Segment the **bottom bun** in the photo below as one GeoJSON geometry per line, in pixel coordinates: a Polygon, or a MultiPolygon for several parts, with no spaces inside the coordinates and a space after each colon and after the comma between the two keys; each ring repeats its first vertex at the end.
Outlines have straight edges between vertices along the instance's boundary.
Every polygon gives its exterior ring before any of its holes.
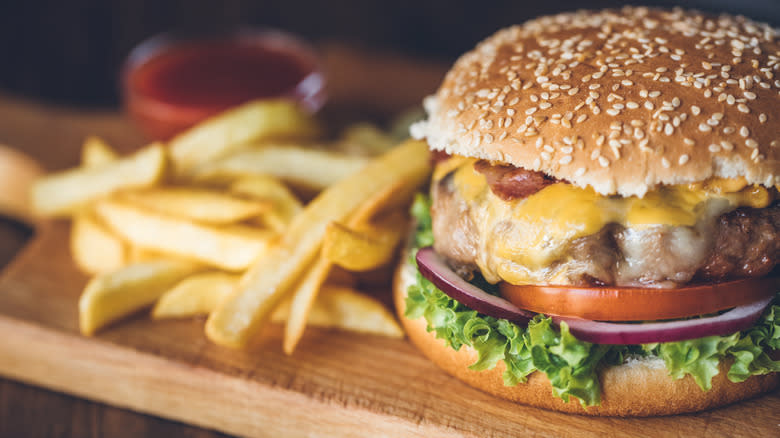
{"type": "Polygon", "coordinates": [[[704,392],[689,374],[679,380],[671,378],[662,360],[658,357],[628,361],[622,365],[606,367],[599,372],[601,388],[601,405],[583,408],[575,397],[568,403],[553,395],[549,381],[544,373],[535,372],[528,376],[527,382],[512,386],[504,386],[502,375],[506,367],[502,360],[492,370],[472,371],[468,366],[476,362],[478,355],[474,349],[465,345],[456,351],[446,345],[444,341],[435,337],[435,333],[426,331],[427,324],[424,318],[413,320],[404,317],[406,290],[416,279],[415,268],[406,257],[402,257],[403,261],[397,270],[394,283],[394,298],[399,317],[410,339],[427,357],[446,372],[472,386],[502,398],[524,404],[562,412],[600,416],[657,416],[699,411],[725,405],[752,397],[775,389],[780,381],[780,373],[754,376],[741,383],[733,383],[725,377],[730,363],[721,363],[719,373],[712,380],[712,388],[704,392]]]}

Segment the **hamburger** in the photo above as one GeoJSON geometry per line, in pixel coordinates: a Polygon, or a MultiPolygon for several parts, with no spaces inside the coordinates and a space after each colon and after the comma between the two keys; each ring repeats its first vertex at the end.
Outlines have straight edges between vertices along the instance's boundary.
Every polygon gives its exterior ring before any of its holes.
{"type": "Polygon", "coordinates": [[[436,163],[428,195],[420,195],[411,210],[417,221],[395,280],[394,293],[400,317],[412,342],[440,368],[471,385],[515,402],[566,412],[618,416],[667,415],[716,407],[772,390],[780,379],[780,305],[776,266],[780,255],[778,186],[780,182],[780,46],[775,28],[737,16],[713,16],[691,11],[626,7],[620,10],[584,11],[547,16],[499,31],[458,59],[435,94],[424,101],[428,118],[411,126],[412,136],[427,140],[436,163]]]}

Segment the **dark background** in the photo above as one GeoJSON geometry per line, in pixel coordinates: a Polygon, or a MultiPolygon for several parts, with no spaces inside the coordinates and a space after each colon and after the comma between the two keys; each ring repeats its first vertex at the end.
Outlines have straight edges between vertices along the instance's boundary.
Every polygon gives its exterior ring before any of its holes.
{"type": "MultiPolygon", "coordinates": [[[[126,54],[135,44],[152,35],[165,31],[211,32],[243,26],[269,26],[295,32],[316,43],[337,41],[445,61],[450,61],[499,28],[539,15],[580,8],[616,7],[625,3],[620,1],[422,0],[373,1],[367,0],[275,0],[271,1],[249,0],[1,0],[0,5],[0,91],[66,104],[84,106],[111,106],[117,103],[117,73],[126,54]]],[[[739,13],[780,26],[780,0],[679,0],[675,1],[646,1],[637,3],[667,6],[679,5],[708,11],[739,13]]]]}

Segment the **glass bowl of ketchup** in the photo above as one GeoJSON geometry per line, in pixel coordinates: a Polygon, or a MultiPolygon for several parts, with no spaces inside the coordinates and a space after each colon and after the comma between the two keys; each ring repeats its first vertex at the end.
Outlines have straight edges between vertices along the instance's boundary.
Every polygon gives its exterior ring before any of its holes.
{"type": "Polygon", "coordinates": [[[306,111],[315,112],[325,103],[325,78],[315,51],[308,45],[292,35],[277,30],[241,30],[225,34],[191,37],[162,34],[144,41],[130,52],[122,70],[122,89],[125,110],[148,137],[157,140],[165,140],[205,119],[229,108],[255,99],[270,98],[288,98],[296,100],[306,111]]]}

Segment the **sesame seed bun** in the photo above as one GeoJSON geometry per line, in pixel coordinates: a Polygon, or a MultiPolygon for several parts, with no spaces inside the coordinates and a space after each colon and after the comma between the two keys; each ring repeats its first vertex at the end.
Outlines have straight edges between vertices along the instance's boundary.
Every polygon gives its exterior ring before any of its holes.
{"type": "Polygon", "coordinates": [[[627,7],[619,10],[583,11],[544,17],[499,31],[456,61],[437,93],[426,100],[429,119],[412,126],[413,137],[426,138],[433,149],[500,162],[539,171],[582,187],[591,186],[601,194],[642,195],[657,185],[696,182],[712,177],[745,177],[750,184],[780,185],[780,113],[780,43],[777,31],[768,25],[733,16],[713,16],[677,9],[671,11],[627,7]]]}
{"type": "Polygon", "coordinates": [[[730,363],[721,363],[719,373],[712,379],[712,388],[706,392],[700,389],[690,375],[680,379],[672,379],[661,359],[655,358],[631,360],[622,365],[604,368],[598,373],[601,387],[601,404],[585,409],[574,399],[568,403],[554,396],[548,379],[542,372],[535,372],[529,375],[527,382],[512,386],[504,386],[502,377],[505,367],[503,360],[492,370],[478,371],[469,370],[469,366],[477,361],[477,351],[465,345],[458,352],[447,346],[443,340],[435,338],[435,332],[427,332],[425,318],[413,320],[404,316],[406,292],[415,279],[414,267],[405,256],[395,275],[394,298],[398,316],[412,342],[434,363],[448,373],[470,385],[499,397],[523,404],[570,413],[600,416],[654,416],[699,411],[729,404],[773,390],[780,382],[780,373],[754,376],[741,383],[730,382],[726,376],[730,363]]]}

